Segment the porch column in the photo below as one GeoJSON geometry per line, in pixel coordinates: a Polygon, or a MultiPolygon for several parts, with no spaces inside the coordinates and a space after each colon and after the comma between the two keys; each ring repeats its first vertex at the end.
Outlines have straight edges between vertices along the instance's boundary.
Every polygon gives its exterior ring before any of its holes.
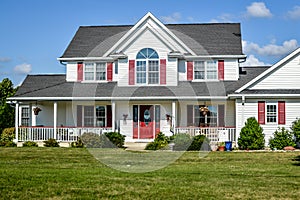
{"type": "Polygon", "coordinates": [[[174,100],[172,103],[172,123],[173,131],[175,131],[176,125],[176,103],[174,100]]]}
{"type": "Polygon", "coordinates": [[[53,125],[54,131],[54,139],[56,139],[56,135],[57,131],[56,128],[57,130],[57,102],[54,102],[54,127],[53,125]]]}
{"type": "Polygon", "coordinates": [[[18,131],[19,121],[19,103],[17,102],[15,106],[15,139],[17,143],[18,141],[18,137],[19,129],[18,131]]]}
{"type": "Polygon", "coordinates": [[[112,130],[114,133],[115,129],[115,101],[112,101],[111,110],[112,108],[112,130]]]}

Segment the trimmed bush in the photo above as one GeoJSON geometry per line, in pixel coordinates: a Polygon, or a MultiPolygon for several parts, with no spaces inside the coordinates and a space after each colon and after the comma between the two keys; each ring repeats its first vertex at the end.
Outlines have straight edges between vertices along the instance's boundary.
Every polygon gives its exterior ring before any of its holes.
{"type": "Polygon", "coordinates": [[[238,139],[238,144],[240,149],[244,149],[245,150],[247,149],[252,150],[256,150],[263,149],[264,147],[265,141],[264,137],[263,130],[260,126],[256,119],[257,118],[251,117],[247,119],[247,120],[244,127],[241,129],[240,136],[238,139]]]}
{"type": "Polygon", "coordinates": [[[4,141],[0,140],[0,147],[16,147],[17,146],[16,143],[15,143],[12,141],[4,141]]]}
{"type": "Polygon", "coordinates": [[[296,145],[294,141],[294,138],[292,133],[291,133],[283,127],[280,129],[279,127],[274,133],[274,138],[271,138],[269,141],[270,148],[275,149],[277,149],[282,150],[284,147],[289,146],[295,147],[296,145]]]}
{"type": "Polygon", "coordinates": [[[81,137],[83,143],[85,147],[90,148],[100,148],[102,147],[102,143],[99,135],[94,133],[88,132],[89,133],[84,133],[81,137]]]}
{"type": "Polygon", "coordinates": [[[169,137],[165,136],[161,131],[154,140],[153,142],[148,143],[146,147],[145,146],[145,150],[157,150],[165,148],[168,145],[169,141],[169,137]]]}
{"type": "Polygon", "coordinates": [[[192,140],[193,140],[191,144],[188,148],[187,150],[190,151],[200,151],[203,144],[204,143],[208,144],[208,145],[202,148],[202,150],[206,150],[210,151],[211,149],[209,143],[209,140],[203,135],[198,135],[192,138],[192,140]]]}
{"type": "Polygon", "coordinates": [[[296,142],[299,142],[300,144],[300,119],[296,119],[296,120],[292,122],[292,124],[291,131],[294,136],[296,140],[296,142]]]}
{"type": "Polygon", "coordinates": [[[178,133],[180,134],[175,134],[173,138],[174,138],[173,143],[174,141],[174,145],[173,150],[178,151],[184,151],[188,150],[188,149],[191,144],[193,140],[190,136],[190,135],[183,133],[184,134],[178,133]]]}
{"type": "Polygon", "coordinates": [[[27,141],[23,143],[23,147],[38,147],[38,144],[35,142],[31,141],[27,141]]]}
{"type": "Polygon", "coordinates": [[[45,141],[44,142],[44,146],[47,147],[59,147],[59,144],[55,139],[51,138],[45,141]]]}
{"type": "Polygon", "coordinates": [[[15,138],[15,128],[13,127],[11,128],[5,128],[2,133],[1,136],[0,140],[3,141],[13,141],[15,138]]]}
{"type": "MultiPolygon", "coordinates": [[[[125,136],[120,134],[121,133],[115,132],[108,132],[104,134],[106,135],[105,136],[109,139],[109,141],[117,147],[120,148],[124,148],[125,136]]],[[[106,141],[105,139],[104,141],[106,141]]]]}

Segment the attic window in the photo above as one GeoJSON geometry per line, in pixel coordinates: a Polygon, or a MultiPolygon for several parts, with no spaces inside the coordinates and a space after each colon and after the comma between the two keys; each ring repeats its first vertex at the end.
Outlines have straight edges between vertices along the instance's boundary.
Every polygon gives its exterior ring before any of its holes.
{"type": "Polygon", "coordinates": [[[136,59],[158,59],[159,57],[156,51],[150,48],[145,48],[143,49],[137,54],[136,59]]]}

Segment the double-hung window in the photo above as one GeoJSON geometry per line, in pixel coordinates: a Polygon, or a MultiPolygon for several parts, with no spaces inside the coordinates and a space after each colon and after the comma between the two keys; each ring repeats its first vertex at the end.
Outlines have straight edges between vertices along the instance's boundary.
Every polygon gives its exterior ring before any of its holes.
{"type": "Polygon", "coordinates": [[[218,78],[218,70],[217,61],[213,61],[213,60],[211,61],[194,61],[194,79],[197,80],[217,80],[218,78]]]}
{"type": "Polygon", "coordinates": [[[266,119],[267,123],[276,123],[277,121],[277,105],[275,104],[267,104],[266,107],[266,119]]]}
{"type": "Polygon", "coordinates": [[[106,63],[85,63],[84,70],[84,80],[89,81],[99,81],[106,80],[106,63]]]}
{"type": "Polygon", "coordinates": [[[83,122],[84,126],[89,127],[104,127],[106,124],[106,114],[105,106],[83,106],[83,122]]]}
{"type": "Polygon", "coordinates": [[[30,111],[29,107],[22,107],[21,110],[21,125],[24,126],[29,126],[30,116],[30,111]]]}
{"type": "Polygon", "coordinates": [[[139,84],[159,84],[159,57],[156,51],[150,48],[145,48],[140,51],[139,52],[136,57],[136,83],[139,84]]]}

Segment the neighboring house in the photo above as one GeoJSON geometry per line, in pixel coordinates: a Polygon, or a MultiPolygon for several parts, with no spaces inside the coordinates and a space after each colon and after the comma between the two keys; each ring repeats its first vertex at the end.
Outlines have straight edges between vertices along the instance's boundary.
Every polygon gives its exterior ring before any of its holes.
{"type": "Polygon", "coordinates": [[[127,136],[125,140],[130,142],[151,141],[160,131],[168,135],[175,133],[205,134],[214,142],[221,140],[229,140],[236,143],[240,130],[247,117],[256,116],[269,136],[281,124],[288,126],[297,116],[296,110],[300,111],[299,90],[299,49],[272,67],[249,67],[241,68],[240,63],[245,61],[246,57],[242,51],[240,23],[192,24],[178,24],[166,25],[162,23],[149,12],[133,26],[94,26],[80,27],[69,45],[63,54],[58,60],[66,66],[66,75],[28,75],[14,97],[10,98],[16,105],[16,129],[18,141],[33,140],[44,140],[51,137],[61,141],[72,141],[85,132],[93,132],[100,133],[110,131],[118,131],[127,136]]]}

